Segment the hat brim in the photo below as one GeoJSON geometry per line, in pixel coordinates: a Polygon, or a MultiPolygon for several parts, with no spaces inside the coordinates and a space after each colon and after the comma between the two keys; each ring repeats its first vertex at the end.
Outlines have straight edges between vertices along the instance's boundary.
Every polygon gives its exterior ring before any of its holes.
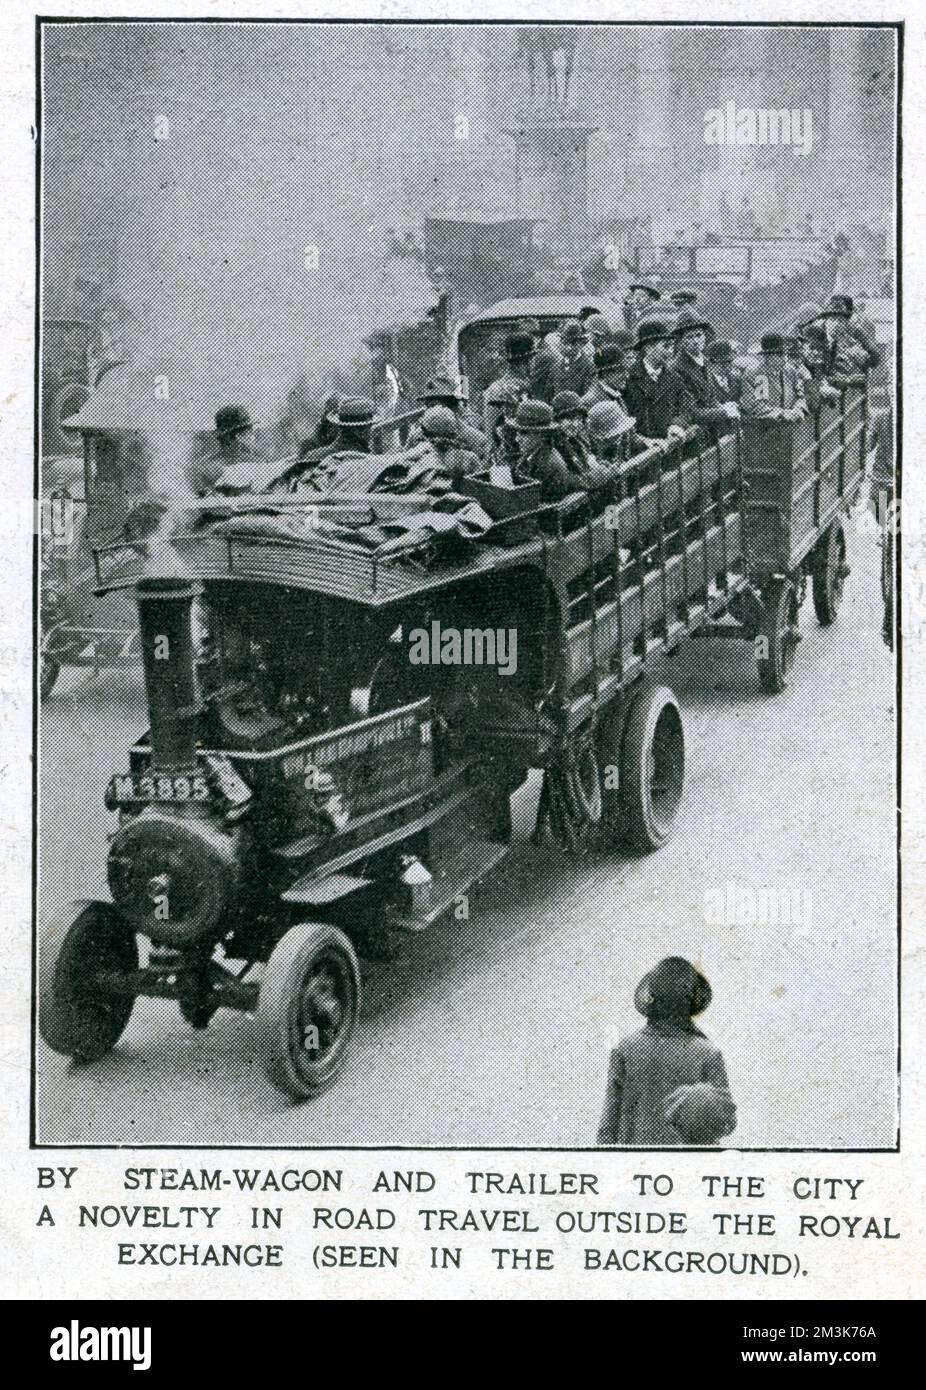
{"type": "Polygon", "coordinates": [[[451,402],[456,405],[460,399],[456,393],[452,391],[437,391],[433,392],[426,392],[418,396],[417,400],[419,404],[425,404],[431,402],[451,402]]]}
{"type": "Polygon", "coordinates": [[[330,414],[325,418],[338,427],[349,428],[366,428],[371,426],[377,422],[375,417],[360,420],[352,419],[346,419],[337,414],[330,414]]]}
{"type": "Polygon", "coordinates": [[[250,420],[232,426],[221,429],[215,431],[216,436],[220,439],[232,437],[237,434],[243,433],[253,429],[257,428],[257,422],[250,420]]]}
{"type": "MultiPolygon", "coordinates": [[[[702,973],[695,968],[690,1009],[690,1015],[695,1016],[705,1011],[710,1005],[712,998],[711,986],[702,973]]],[[[651,970],[645,975],[636,988],[634,996],[634,1004],[637,1011],[646,1017],[650,1016],[655,1001],[650,985],[656,970],[651,970]]]]}
{"type": "Polygon", "coordinates": [[[633,283],[628,286],[628,293],[639,291],[645,293],[655,301],[662,297],[661,292],[653,286],[640,283],[633,283]]]}
{"type": "Polygon", "coordinates": [[[680,341],[685,336],[689,333],[698,332],[702,332],[708,335],[713,334],[715,330],[711,324],[706,321],[699,320],[685,325],[676,327],[672,332],[672,336],[680,341]]]}

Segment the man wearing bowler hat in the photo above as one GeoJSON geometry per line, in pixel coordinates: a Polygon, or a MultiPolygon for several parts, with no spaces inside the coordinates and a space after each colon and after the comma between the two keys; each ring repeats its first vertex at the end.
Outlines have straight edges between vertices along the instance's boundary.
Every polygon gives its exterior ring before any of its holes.
{"type": "Polygon", "coordinates": [[[193,490],[203,496],[212,491],[233,495],[258,490],[267,483],[268,460],[254,445],[254,423],[247,409],[239,405],[220,407],[215,416],[215,444],[211,453],[191,466],[191,483],[193,490]]]}
{"type": "Polygon", "coordinates": [[[624,330],[617,330],[612,336],[605,340],[596,348],[594,360],[595,378],[582,397],[582,403],[588,409],[602,401],[613,400],[626,409],[623,393],[630,373],[637,361],[632,335],[624,330]]]}
{"type": "Polygon", "coordinates": [[[706,356],[709,370],[713,378],[715,389],[721,401],[738,402],[741,389],[741,374],[735,366],[735,350],[733,342],[727,339],[715,339],[706,347],[706,356]]]}
{"type": "Polygon", "coordinates": [[[489,385],[484,394],[484,434],[491,440],[500,411],[498,399],[501,388],[510,388],[516,391],[521,399],[532,397],[531,384],[532,366],[537,353],[536,341],[532,333],[519,330],[507,335],[504,341],[504,352],[506,367],[502,375],[489,385]]]}
{"type": "Polygon", "coordinates": [[[739,408],[734,402],[722,400],[706,357],[706,342],[710,325],[688,310],[684,310],[678,318],[675,329],[676,353],[669,370],[689,398],[688,417],[693,424],[715,430],[721,435],[730,433],[739,415],[739,408]]]}
{"type": "Polygon", "coordinates": [[[573,492],[583,490],[579,476],[573,472],[555,443],[556,427],[551,406],[544,402],[529,398],[519,402],[513,424],[519,447],[519,458],[514,471],[515,482],[535,481],[541,483],[541,500],[545,503],[560,500],[573,492]]]}
{"type": "Polygon", "coordinates": [[[556,428],[553,442],[573,472],[581,476],[588,467],[590,450],[587,429],[587,411],[577,393],[570,390],[562,390],[555,395],[552,404],[553,421],[556,428]]]}
{"type": "Polygon", "coordinates": [[[328,417],[331,423],[338,431],[334,443],[312,451],[299,461],[298,468],[289,467],[285,476],[291,490],[296,491],[306,488],[316,491],[325,491],[335,478],[340,464],[351,458],[362,458],[372,453],[372,430],[375,414],[375,404],[371,398],[358,396],[341,398],[337,407],[328,417]]]}
{"type": "Polygon", "coordinates": [[[597,1137],[599,1145],[669,1146],[690,1144],[711,1145],[734,1130],[737,1116],[722,1055],[692,1020],[711,1004],[712,990],[703,973],[683,957],[667,957],[641,979],[634,996],[635,1008],[648,1020],[642,1029],[626,1037],[611,1051],[605,1101],[597,1137]]]}
{"type": "Polygon", "coordinates": [[[691,422],[690,413],[693,403],[682,379],[676,374],[669,371],[667,366],[672,354],[674,326],[664,319],[650,316],[640,321],[636,336],[638,359],[629,376],[624,393],[629,413],[635,418],[639,432],[649,439],[672,439],[682,435],[691,422]]]}
{"type": "Polygon", "coordinates": [[[833,294],[827,302],[820,317],[826,332],[827,345],[825,357],[825,370],[827,375],[849,376],[875,368],[880,364],[881,356],[875,341],[874,326],[856,313],[853,298],[844,294],[833,294]]]}
{"type": "Polygon", "coordinates": [[[743,375],[740,407],[743,418],[797,421],[806,413],[802,376],[797,366],[787,355],[785,337],[777,332],[763,335],[760,344],[760,356],[757,364],[746,370],[743,375]]]}

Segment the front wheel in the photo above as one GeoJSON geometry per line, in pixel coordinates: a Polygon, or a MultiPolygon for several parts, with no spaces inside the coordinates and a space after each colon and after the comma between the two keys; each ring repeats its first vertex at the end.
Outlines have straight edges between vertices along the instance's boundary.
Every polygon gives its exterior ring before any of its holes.
{"type": "Polygon", "coordinates": [[[670,837],[675,815],[681,800],[684,777],[684,734],[680,708],[672,691],[662,685],[641,691],[631,706],[625,727],[620,762],[620,804],[624,838],[629,847],[643,852],[660,848],[670,837]]]}
{"type": "Polygon", "coordinates": [[[257,1018],[266,1074],[276,1087],[297,1101],[311,1098],[330,1084],[340,1072],[359,1013],[361,990],[359,963],[354,948],[345,933],[332,925],[308,922],[293,926],[278,942],[269,959],[259,995],[257,1018]]]}
{"type": "Polygon", "coordinates": [[[134,1004],[134,995],[114,991],[104,978],[138,970],[138,950],[134,933],[111,903],[88,903],[72,921],[55,922],[43,933],[39,949],[39,1032],[49,1046],[81,1063],[98,1060],[112,1049],[126,1027],[134,1004]]]}
{"type": "Polygon", "coordinates": [[[765,611],[758,639],[763,643],[763,655],[758,657],[758,671],[762,686],[769,693],[778,693],[785,688],[789,674],[794,664],[796,649],[801,636],[798,629],[799,608],[794,584],[788,579],[773,581],[763,597],[765,611]]]}
{"type": "Polygon", "coordinates": [[[848,573],[845,532],[841,521],[835,520],[817,546],[813,559],[812,574],[812,588],[815,613],[821,625],[828,626],[835,621],[843,595],[845,579],[848,573]]]}

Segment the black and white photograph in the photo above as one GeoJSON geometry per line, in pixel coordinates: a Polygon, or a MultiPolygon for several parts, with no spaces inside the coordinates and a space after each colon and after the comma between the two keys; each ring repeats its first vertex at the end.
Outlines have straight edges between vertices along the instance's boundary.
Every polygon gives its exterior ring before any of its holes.
{"type": "Polygon", "coordinates": [[[899,144],[901,29],[896,23],[773,23],[727,6],[728,22],[547,22],[49,17],[37,23],[35,773],[35,1022],[33,1142],[70,1151],[106,1146],[574,1150],[740,1150],[892,1153],[898,1146],[898,886],[899,144]]]}

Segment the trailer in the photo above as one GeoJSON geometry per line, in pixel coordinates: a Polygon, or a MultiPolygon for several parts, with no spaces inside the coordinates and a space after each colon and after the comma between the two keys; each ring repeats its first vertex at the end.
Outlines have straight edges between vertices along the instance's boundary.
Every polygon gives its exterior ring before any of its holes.
{"type": "Polygon", "coordinates": [[[804,429],[778,425],[716,437],[695,432],[627,462],[604,505],[581,493],[542,507],[530,485],[516,493],[476,478],[470,499],[341,494],[305,501],[286,494],[200,508],[184,518],[171,539],[104,547],[96,555],[101,592],[135,592],[151,727],[110,782],[105,803],[120,819],[107,856],[111,900],[80,904],[75,917],[50,925],[40,944],[40,1032],[51,1048],[88,1062],[115,1045],[139,996],[172,997],[193,1027],[205,1027],[219,1006],[254,1012],[267,1076],[294,1099],[307,1099],[332,1082],[343,1065],[360,1006],[359,954],[389,954],[401,940],[432,925],[506,857],[512,836],[510,798],[534,767],[544,774],[535,834],[551,833],[572,853],[656,850],[670,837],[684,781],[684,721],[674,693],[653,676],[658,659],[723,622],[725,635],[769,636],[765,684],[775,689],[785,677],[801,575],[812,574],[820,621],[832,620],[841,590],[841,514],[857,490],[864,453],[864,397],[804,429]],[[138,935],[152,942],[144,966],[138,956],[138,935]]]}

